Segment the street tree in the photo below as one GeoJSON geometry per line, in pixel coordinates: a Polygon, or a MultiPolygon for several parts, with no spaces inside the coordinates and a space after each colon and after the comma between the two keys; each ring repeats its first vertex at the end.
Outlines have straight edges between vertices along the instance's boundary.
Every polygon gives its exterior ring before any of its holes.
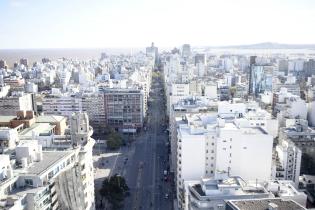
{"type": "MultiPolygon", "coordinates": [[[[102,187],[99,192],[102,198],[103,199],[106,199],[113,209],[118,209],[122,207],[122,203],[125,197],[129,195],[129,187],[128,187],[124,178],[116,174],[116,175],[113,176],[109,178],[104,179],[102,183],[102,187]]],[[[102,201],[103,204],[103,200],[102,199],[102,201]]]]}
{"type": "Polygon", "coordinates": [[[121,135],[113,129],[110,129],[109,134],[107,136],[107,147],[112,150],[118,149],[123,143],[123,140],[121,135]]]}

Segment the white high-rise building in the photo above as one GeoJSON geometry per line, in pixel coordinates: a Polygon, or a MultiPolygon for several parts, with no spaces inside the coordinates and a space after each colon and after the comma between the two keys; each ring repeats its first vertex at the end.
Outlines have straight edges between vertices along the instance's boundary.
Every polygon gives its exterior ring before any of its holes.
{"type": "Polygon", "coordinates": [[[195,180],[201,177],[213,177],[215,174],[225,172],[232,176],[240,176],[247,180],[269,180],[271,176],[272,148],[273,142],[273,137],[264,130],[260,126],[254,127],[247,126],[248,124],[237,123],[232,121],[227,121],[210,116],[199,114],[193,115],[186,115],[185,123],[179,124],[177,139],[178,148],[177,151],[177,182],[178,204],[182,205],[184,181],[195,180]]]}
{"type": "Polygon", "coordinates": [[[70,130],[71,138],[67,135],[52,135],[53,141],[48,150],[43,151],[43,145],[41,145],[39,140],[35,140],[31,137],[23,138],[15,149],[15,159],[9,160],[10,154],[0,155],[1,164],[0,177],[0,190],[1,208],[5,209],[28,210],[66,209],[73,210],[95,210],[94,193],[94,174],[92,154],[92,149],[95,141],[91,137],[93,130],[89,125],[88,118],[86,113],[76,113],[71,116],[70,122],[70,130]]]}
{"type": "Polygon", "coordinates": [[[294,182],[296,187],[298,186],[300,173],[302,152],[301,151],[298,147],[294,145],[294,143],[289,140],[282,140],[276,147],[276,158],[274,161],[273,176],[274,179],[283,180],[290,180],[294,182]]]}
{"type": "Polygon", "coordinates": [[[183,58],[189,58],[191,55],[191,46],[189,44],[185,44],[182,46],[181,55],[183,58]]]}

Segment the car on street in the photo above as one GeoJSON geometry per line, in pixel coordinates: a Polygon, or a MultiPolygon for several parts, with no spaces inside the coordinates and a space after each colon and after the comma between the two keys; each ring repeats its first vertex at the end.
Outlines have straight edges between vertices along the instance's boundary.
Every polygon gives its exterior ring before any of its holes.
{"type": "Polygon", "coordinates": [[[167,174],[167,170],[163,170],[165,171],[163,173],[165,177],[167,174]]]}

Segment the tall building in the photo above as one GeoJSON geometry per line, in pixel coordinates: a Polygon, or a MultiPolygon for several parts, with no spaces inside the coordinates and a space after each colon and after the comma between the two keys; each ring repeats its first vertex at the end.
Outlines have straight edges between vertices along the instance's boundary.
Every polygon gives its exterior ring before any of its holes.
{"type": "Polygon", "coordinates": [[[201,177],[213,177],[217,174],[226,173],[230,176],[240,176],[247,180],[269,180],[271,176],[272,148],[273,144],[273,137],[266,132],[261,126],[251,126],[247,120],[243,119],[232,121],[221,119],[217,119],[217,117],[209,116],[201,114],[195,115],[186,115],[186,117],[179,125],[177,137],[178,146],[177,153],[177,175],[176,179],[177,183],[178,203],[182,206],[183,199],[184,181],[199,179],[201,177]],[[255,160],[251,159],[255,156],[255,160]]]}
{"type": "Polygon", "coordinates": [[[218,107],[217,102],[213,100],[210,100],[205,97],[187,97],[183,99],[182,99],[176,103],[175,103],[171,106],[170,113],[169,121],[170,133],[171,154],[170,167],[170,171],[176,173],[177,165],[177,150],[178,146],[177,137],[177,132],[178,126],[182,120],[186,115],[187,114],[208,113],[208,114],[213,113],[213,116],[216,116],[218,107]]]}
{"type": "Polygon", "coordinates": [[[102,92],[104,93],[104,98],[105,114],[106,124],[120,131],[129,133],[133,133],[137,132],[137,130],[141,129],[143,125],[143,121],[145,112],[143,104],[143,98],[144,98],[142,90],[132,89],[106,89],[102,92]]]}
{"type": "Polygon", "coordinates": [[[152,42],[151,46],[146,48],[146,56],[151,57],[152,57],[155,62],[155,65],[157,65],[159,61],[158,48],[154,46],[154,42],[152,42]]]}
{"type": "Polygon", "coordinates": [[[315,60],[313,59],[309,59],[309,60],[304,62],[304,66],[303,68],[305,72],[306,76],[310,76],[315,75],[315,60]]]}
{"type": "Polygon", "coordinates": [[[28,59],[26,58],[21,58],[20,60],[20,64],[21,64],[27,67],[28,65],[28,59]]]}
{"type": "Polygon", "coordinates": [[[283,72],[285,74],[283,75],[288,75],[288,60],[286,59],[281,59],[283,60],[279,60],[278,63],[278,70],[279,72],[283,72]]]}
{"type": "Polygon", "coordinates": [[[183,58],[189,58],[191,55],[191,46],[189,44],[185,44],[182,46],[181,55],[183,58]]]}
{"type": "MultiPolygon", "coordinates": [[[[299,119],[290,119],[286,120],[286,126],[281,128],[279,134],[279,140],[280,144],[286,141],[294,143],[295,146],[299,148],[302,153],[303,158],[301,161],[301,173],[307,174],[314,173],[312,169],[314,164],[315,164],[314,160],[315,158],[315,130],[312,128],[308,126],[308,124],[307,120],[299,119]]],[[[295,162],[292,164],[297,165],[298,163],[299,162],[295,162]]],[[[294,161],[298,161],[299,160],[295,158],[294,161]]],[[[292,177],[293,179],[294,172],[293,170],[293,173],[292,177]]],[[[295,157],[298,157],[296,154],[295,157]]],[[[293,167],[289,168],[293,169],[293,167]]],[[[295,153],[297,152],[296,150],[295,153]]]]}
{"type": "Polygon", "coordinates": [[[253,71],[253,67],[255,66],[256,62],[256,60],[257,56],[250,56],[249,69],[249,80],[248,78],[249,84],[248,91],[248,95],[252,95],[254,91],[253,88],[253,86],[251,84],[253,83],[252,79],[253,81],[253,75],[252,77],[253,71]]]}
{"type": "Polygon", "coordinates": [[[83,111],[87,113],[90,117],[90,122],[94,127],[97,132],[102,132],[107,125],[123,132],[135,132],[142,128],[145,114],[144,93],[142,90],[125,88],[121,89],[117,88],[104,88],[106,89],[101,89],[99,93],[84,93],[80,95],[51,95],[44,97],[42,107],[43,113],[50,115],[60,115],[68,117],[73,114],[71,113],[83,111]]]}
{"type": "MultiPolygon", "coordinates": [[[[23,136],[24,132],[20,133],[20,137],[24,140],[20,140],[14,149],[15,153],[14,157],[10,153],[0,155],[0,162],[1,166],[0,173],[0,187],[1,209],[8,209],[42,210],[53,209],[86,210],[95,210],[94,193],[94,175],[92,153],[94,141],[91,137],[93,131],[88,122],[88,116],[84,113],[76,113],[71,116],[70,123],[70,140],[68,135],[62,135],[30,136],[23,136]],[[52,138],[54,143],[47,147],[39,142],[41,138],[52,138]],[[44,146],[48,150],[43,150],[44,146]]],[[[48,123],[47,128],[50,128],[48,123]]]]}
{"type": "MultiPolygon", "coordinates": [[[[264,65],[260,65],[253,63],[250,64],[250,68],[249,91],[249,95],[251,95],[257,98],[259,94],[264,93],[264,91],[272,91],[273,67],[271,66],[264,65]]],[[[250,63],[254,61],[251,60],[254,59],[252,55],[250,63]]]]}
{"type": "Polygon", "coordinates": [[[83,94],[82,97],[82,111],[86,112],[88,114],[90,122],[93,128],[96,133],[99,133],[103,131],[106,125],[105,103],[105,102],[103,94],[83,94]]]}
{"type": "Polygon", "coordinates": [[[0,69],[4,69],[8,66],[7,65],[5,60],[0,60],[0,69]]]}
{"type": "Polygon", "coordinates": [[[283,140],[281,143],[276,146],[276,152],[275,150],[276,155],[275,164],[275,179],[284,180],[290,180],[294,182],[296,187],[297,185],[298,187],[300,173],[301,161],[302,152],[301,151],[298,147],[294,145],[294,143],[289,140],[283,140]]]}
{"type": "Polygon", "coordinates": [[[199,63],[206,65],[206,58],[205,54],[196,54],[194,58],[194,62],[195,66],[199,63]]]}

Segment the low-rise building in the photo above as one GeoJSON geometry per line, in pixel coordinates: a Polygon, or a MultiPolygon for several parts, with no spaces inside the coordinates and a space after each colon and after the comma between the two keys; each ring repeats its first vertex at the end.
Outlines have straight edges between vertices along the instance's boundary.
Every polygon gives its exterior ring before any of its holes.
{"type": "Polygon", "coordinates": [[[9,151],[13,151],[18,143],[19,141],[18,133],[17,130],[5,127],[1,127],[0,130],[0,152],[1,154],[6,153],[9,151]]]}
{"type": "Polygon", "coordinates": [[[271,196],[267,190],[263,186],[259,184],[252,184],[247,182],[240,177],[226,177],[228,178],[208,179],[203,179],[199,182],[191,184],[188,184],[187,191],[188,195],[186,199],[188,204],[186,209],[195,210],[207,209],[211,209],[216,210],[225,209],[226,205],[226,200],[251,199],[259,199],[268,198],[271,196]]]}
{"type": "Polygon", "coordinates": [[[268,198],[266,199],[251,199],[233,200],[227,201],[227,205],[226,210],[254,210],[252,209],[259,210],[267,210],[265,209],[272,210],[306,210],[306,208],[291,200],[284,199],[278,198],[268,198]]]}

